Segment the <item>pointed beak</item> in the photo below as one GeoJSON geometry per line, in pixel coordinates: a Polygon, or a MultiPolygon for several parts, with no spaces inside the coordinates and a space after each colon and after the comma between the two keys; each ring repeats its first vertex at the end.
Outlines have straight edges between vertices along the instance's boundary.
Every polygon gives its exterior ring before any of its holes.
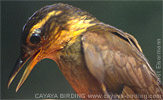
{"type": "Polygon", "coordinates": [[[31,56],[26,54],[21,54],[18,59],[10,75],[8,83],[8,87],[9,89],[10,85],[18,73],[22,68],[27,61],[31,58],[31,59],[28,65],[23,74],[23,75],[20,80],[17,86],[16,91],[16,93],[25,81],[36,64],[41,60],[39,55],[41,54],[41,50],[39,50],[39,51],[35,53],[31,56]]]}

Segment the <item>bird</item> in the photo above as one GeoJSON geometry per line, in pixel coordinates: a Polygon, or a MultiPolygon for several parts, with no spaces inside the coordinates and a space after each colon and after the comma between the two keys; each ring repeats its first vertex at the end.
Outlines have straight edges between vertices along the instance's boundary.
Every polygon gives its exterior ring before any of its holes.
{"type": "Polygon", "coordinates": [[[92,15],[86,11],[80,9],[71,5],[62,3],[58,3],[54,4],[45,6],[38,10],[29,18],[27,22],[24,26],[22,31],[21,38],[20,54],[14,67],[9,77],[8,89],[18,73],[22,68],[27,61],[30,60],[17,86],[16,91],[17,92],[29,75],[36,64],[40,61],[44,59],[51,59],[55,61],[66,79],[79,96],[83,93],[85,95],[80,97],[83,99],[95,99],[91,95],[96,95],[100,93],[101,97],[96,99],[117,100],[157,100],[163,100],[163,94],[162,85],[156,74],[152,68],[149,64],[137,40],[130,34],[108,24],[103,23],[97,19],[92,15]]]}

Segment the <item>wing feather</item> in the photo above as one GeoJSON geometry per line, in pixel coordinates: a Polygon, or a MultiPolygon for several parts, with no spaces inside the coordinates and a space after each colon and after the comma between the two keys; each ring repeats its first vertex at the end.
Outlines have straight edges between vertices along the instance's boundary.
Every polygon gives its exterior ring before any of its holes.
{"type": "Polygon", "coordinates": [[[106,88],[109,93],[114,93],[118,94],[123,93],[127,93],[128,88],[125,90],[126,85],[133,93],[140,94],[138,93],[147,94],[151,93],[154,94],[158,94],[155,92],[151,92],[155,90],[156,87],[162,95],[162,89],[159,85],[158,79],[155,73],[149,65],[146,59],[143,54],[141,49],[138,43],[134,37],[126,33],[122,33],[122,31],[112,30],[113,32],[107,31],[109,30],[99,31],[98,29],[98,32],[93,31],[93,32],[89,31],[84,34],[82,38],[82,42],[83,46],[84,54],[87,66],[92,75],[100,82],[105,85],[106,88]],[[118,33],[120,36],[117,35],[118,33]]]}

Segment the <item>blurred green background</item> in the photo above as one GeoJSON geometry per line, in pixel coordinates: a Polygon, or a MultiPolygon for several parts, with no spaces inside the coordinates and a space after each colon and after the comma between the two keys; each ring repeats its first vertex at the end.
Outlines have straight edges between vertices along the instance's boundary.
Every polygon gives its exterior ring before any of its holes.
{"type": "MultiPolygon", "coordinates": [[[[29,17],[37,10],[46,5],[49,5],[60,2],[58,1],[49,1],[45,2],[41,1],[1,1],[1,34],[2,52],[1,79],[1,93],[2,99],[35,99],[35,94],[38,93],[75,93],[71,87],[65,79],[55,62],[51,61],[53,60],[46,59],[38,63],[35,67],[30,75],[26,81],[16,94],[15,89],[25,68],[23,68],[14,81],[11,85],[9,90],[7,87],[7,83],[9,75],[16,61],[19,54],[20,38],[23,26],[26,22],[29,17]]],[[[118,28],[133,35],[138,41],[142,48],[144,53],[153,69],[155,69],[157,60],[156,49],[157,51],[157,39],[160,39],[162,36],[162,2],[160,1],[102,1],[64,1],[61,3],[66,3],[82,9],[87,11],[93,15],[98,19],[103,22],[109,24],[118,28]]]]}

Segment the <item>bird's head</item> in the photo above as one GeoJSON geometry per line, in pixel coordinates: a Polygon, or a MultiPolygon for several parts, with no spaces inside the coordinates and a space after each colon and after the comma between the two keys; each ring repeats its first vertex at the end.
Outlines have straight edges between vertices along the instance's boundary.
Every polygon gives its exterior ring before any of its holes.
{"type": "Polygon", "coordinates": [[[8,88],[15,77],[26,62],[30,59],[30,61],[26,69],[25,70],[23,75],[16,89],[17,92],[18,90],[24,82],[34,67],[40,60],[47,58],[53,59],[54,60],[58,58],[59,53],[66,45],[70,45],[75,42],[76,37],[82,34],[89,27],[95,25],[96,19],[86,12],[79,9],[66,4],[64,4],[58,3],[60,4],[49,5],[51,6],[46,6],[37,11],[29,18],[28,22],[24,25],[22,34],[20,55],[12,72],[9,79],[8,84],[8,88]]]}

